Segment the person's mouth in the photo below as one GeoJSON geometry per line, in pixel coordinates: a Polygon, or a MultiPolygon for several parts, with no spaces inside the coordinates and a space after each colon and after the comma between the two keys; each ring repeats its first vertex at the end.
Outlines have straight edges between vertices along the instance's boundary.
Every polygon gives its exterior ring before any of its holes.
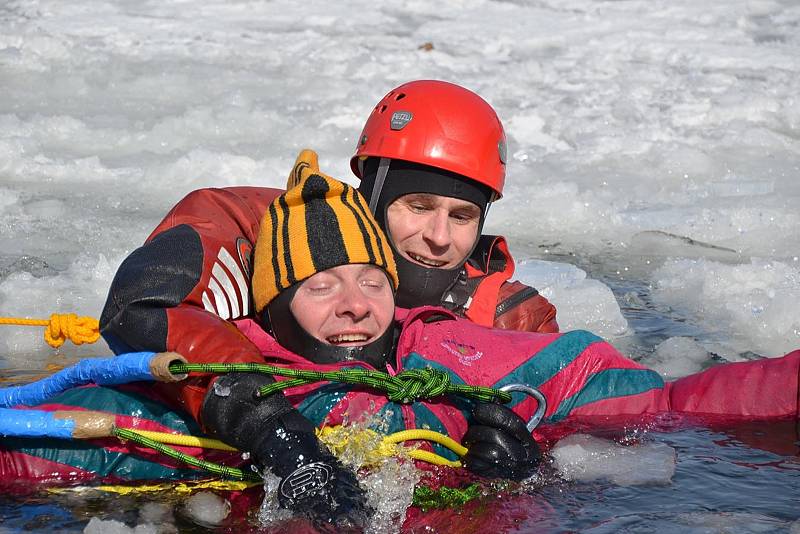
{"type": "Polygon", "coordinates": [[[436,268],[441,268],[448,264],[447,262],[439,260],[430,259],[420,255],[411,252],[407,252],[407,254],[411,260],[417,263],[427,267],[436,268]]]}
{"type": "Polygon", "coordinates": [[[326,337],[327,342],[332,345],[343,346],[359,346],[364,344],[372,337],[368,334],[358,332],[360,333],[342,333],[326,337]]]}

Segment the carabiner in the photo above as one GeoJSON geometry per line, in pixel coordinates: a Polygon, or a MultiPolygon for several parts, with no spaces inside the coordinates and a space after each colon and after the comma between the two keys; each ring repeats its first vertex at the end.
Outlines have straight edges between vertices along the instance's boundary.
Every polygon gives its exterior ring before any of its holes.
{"type": "Polygon", "coordinates": [[[547,402],[545,396],[536,388],[523,384],[508,384],[497,389],[506,392],[515,391],[522,392],[536,399],[537,403],[537,409],[536,411],[529,420],[526,426],[528,431],[531,432],[539,425],[545,414],[547,407],[547,402]]]}

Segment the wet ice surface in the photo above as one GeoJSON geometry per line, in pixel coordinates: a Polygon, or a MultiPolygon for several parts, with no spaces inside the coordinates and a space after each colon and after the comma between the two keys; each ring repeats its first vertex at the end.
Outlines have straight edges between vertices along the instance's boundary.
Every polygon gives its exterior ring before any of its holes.
{"type": "MultiPolygon", "coordinates": [[[[55,311],[98,317],[115,270],[181,196],[201,186],[282,185],[297,151],[306,145],[319,151],[323,171],[352,182],[348,161],[361,125],[374,103],[393,86],[414,78],[444,78],[476,90],[495,106],[508,131],[510,159],[505,197],[491,208],[487,231],[506,235],[521,266],[517,272],[557,304],[562,327],[594,330],[667,376],[680,376],[719,362],[778,355],[799,346],[800,238],[798,210],[800,145],[800,6],[790,0],[754,0],[746,2],[548,1],[533,3],[478,0],[380,5],[373,2],[205,2],[188,10],[184,2],[6,1],[0,12],[0,315],[45,318],[55,311]]],[[[637,513],[611,500],[585,499],[586,507],[620,529],[701,528],[704,520],[724,532],[725,524],[760,525],[793,520],[780,501],[758,496],[746,515],[735,517],[737,499],[698,492],[695,501],[678,499],[673,515],[650,516],[647,503],[665,500],[655,487],[632,493],[599,483],[606,498],[620,492],[639,504],[637,513]],[[681,516],[705,500],[720,513],[681,516]]],[[[38,328],[1,327],[0,377],[16,381],[80,357],[109,354],[104,344],[49,350],[38,328]]],[[[762,466],[751,472],[736,470],[732,460],[724,465],[756,487],[771,475],[790,493],[800,486],[787,467],[762,466]]],[[[676,491],[683,491],[680,440],[658,437],[677,450],[676,491]]],[[[575,512],[582,529],[581,509],[554,497],[556,509],[575,512]]],[[[744,447],[733,448],[740,457],[752,454],[744,447]]],[[[7,516],[34,513],[35,505],[7,516]]]]}

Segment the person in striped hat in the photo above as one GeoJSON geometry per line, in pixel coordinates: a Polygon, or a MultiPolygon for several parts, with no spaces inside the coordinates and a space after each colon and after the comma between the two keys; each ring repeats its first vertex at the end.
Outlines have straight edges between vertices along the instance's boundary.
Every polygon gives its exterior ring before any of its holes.
{"type": "Polygon", "coordinates": [[[394,316],[394,293],[399,285],[394,257],[386,239],[355,188],[305,167],[300,167],[299,172],[290,178],[289,189],[271,205],[263,217],[254,257],[253,296],[256,313],[262,325],[285,347],[317,364],[351,360],[366,361],[376,368],[383,369],[392,352],[395,332],[391,327],[394,316]]]}
{"type": "MultiPolygon", "coordinates": [[[[394,296],[398,283],[395,263],[385,238],[355,188],[301,165],[289,178],[286,192],[271,203],[263,215],[254,254],[253,297],[259,323],[284,348],[317,364],[359,360],[381,368],[393,352],[396,329],[394,325],[394,296]]],[[[201,412],[203,422],[218,436],[242,450],[251,451],[257,463],[282,479],[277,494],[282,505],[321,523],[331,523],[338,527],[364,526],[370,510],[353,472],[344,467],[317,439],[313,425],[294,408],[282,393],[255,400],[252,392],[274,380],[270,376],[233,372],[220,378],[206,395],[201,412]]]]}

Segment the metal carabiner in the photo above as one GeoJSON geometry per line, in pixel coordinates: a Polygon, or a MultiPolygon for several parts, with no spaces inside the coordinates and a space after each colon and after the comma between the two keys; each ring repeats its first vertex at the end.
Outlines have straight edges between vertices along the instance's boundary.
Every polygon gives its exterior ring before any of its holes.
{"type": "Polygon", "coordinates": [[[545,396],[536,388],[523,384],[508,384],[497,389],[506,392],[515,391],[522,392],[536,399],[537,403],[537,410],[530,418],[526,426],[528,431],[531,432],[539,425],[545,414],[547,407],[547,402],[545,396]]]}

